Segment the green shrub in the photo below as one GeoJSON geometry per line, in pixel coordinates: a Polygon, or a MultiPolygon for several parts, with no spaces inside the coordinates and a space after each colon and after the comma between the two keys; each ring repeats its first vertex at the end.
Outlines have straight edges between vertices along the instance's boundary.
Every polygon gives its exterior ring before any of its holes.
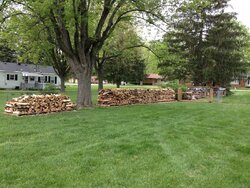
{"type": "Polygon", "coordinates": [[[188,91],[188,87],[186,85],[182,85],[181,87],[183,92],[187,92],[188,91]]]}
{"type": "Polygon", "coordinates": [[[59,92],[59,88],[58,88],[53,84],[47,84],[45,88],[43,88],[45,89],[41,91],[41,94],[58,94],[59,92]]]}
{"type": "Polygon", "coordinates": [[[178,81],[172,81],[168,82],[165,82],[160,85],[162,89],[163,88],[172,88],[176,93],[178,90],[178,88],[181,88],[183,92],[186,92],[188,88],[186,87],[188,86],[183,85],[179,85],[178,81]]]}

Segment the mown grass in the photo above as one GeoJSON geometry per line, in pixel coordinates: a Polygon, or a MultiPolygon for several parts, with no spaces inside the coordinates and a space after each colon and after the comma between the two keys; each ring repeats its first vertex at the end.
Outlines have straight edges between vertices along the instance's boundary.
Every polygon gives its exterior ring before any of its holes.
{"type": "MultiPolygon", "coordinates": [[[[250,183],[250,136],[250,118],[249,114],[250,106],[249,100],[250,92],[238,92],[219,103],[167,103],[106,108],[97,107],[86,110],[47,115],[27,117],[13,117],[0,114],[0,187],[7,187],[146,187],[219,187],[230,187],[234,188],[241,187],[249,187],[250,183]]],[[[4,105],[6,94],[0,90],[0,107],[4,105]]],[[[67,92],[73,99],[75,95],[75,88],[69,87],[67,92]]]]}

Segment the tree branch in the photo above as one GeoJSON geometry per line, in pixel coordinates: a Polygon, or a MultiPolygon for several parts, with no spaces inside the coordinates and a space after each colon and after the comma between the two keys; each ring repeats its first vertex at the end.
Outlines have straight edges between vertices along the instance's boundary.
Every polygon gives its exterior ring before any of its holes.
{"type": "Polygon", "coordinates": [[[124,2],[125,1],[121,1],[117,6],[109,20],[108,24],[97,44],[98,44],[97,48],[101,48],[104,42],[110,35],[113,31],[119,22],[133,16],[126,16],[134,12],[142,12],[153,15],[153,16],[157,18],[161,18],[162,21],[162,18],[156,14],[153,13],[154,10],[158,8],[159,7],[155,7],[149,10],[136,8],[137,9],[131,9],[126,11],[122,13],[117,17],[115,21],[113,20],[115,15],[124,2]]]}
{"type": "MultiPolygon", "coordinates": [[[[87,3],[91,3],[86,1],[88,0],[81,0],[79,4],[78,10],[79,10],[80,15],[80,34],[81,48],[83,49],[85,48],[85,44],[88,38],[89,38],[88,35],[88,14],[89,4],[87,3]]],[[[79,31],[75,31],[75,32],[79,32],[79,31]]]]}
{"type": "MultiPolygon", "coordinates": [[[[60,47],[69,57],[73,57],[74,55],[74,54],[72,49],[68,47],[68,43],[67,45],[64,39],[63,41],[63,35],[62,30],[59,25],[59,23],[58,23],[53,11],[53,9],[51,9],[50,12],[50,19],[54,29],[54,31],[56,35],[57,42],[60,47]]],[[[70,41],[68,40],[66,39],[66,41],[70,41]]]]}
{"type": "Polygon", "coordinates": [[[97,26],[94,37],[96,41],[97,40],[101,37],[101,32],[105,23],[107,19],[111,9],[115,1],[116,0],[113,0],[111,3],[111,0],[104,0],[104,2],[102,14],[97,26]]]}
{"type": "Polygon", "coordinates": [[[74,18],[75,26],[74,41],[75,49],[78,54],[79,52],[79,45],[80,41],[78,40],[80,40],[79,35],[79,28],[80,30],[79,26],[79,22],[77,14],[78,16],[78,12],[76,6],[76,0],[73,0],[72,4],[73,6],[73,10],[74,18]]]}

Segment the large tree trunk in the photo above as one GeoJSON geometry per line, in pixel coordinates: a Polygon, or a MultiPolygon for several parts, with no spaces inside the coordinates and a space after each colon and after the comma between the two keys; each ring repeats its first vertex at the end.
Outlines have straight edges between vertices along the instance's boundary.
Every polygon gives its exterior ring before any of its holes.
{"type": "Polygon", "coordinates": [[[77,108],[80,109],[86,107],[90,107],[92,106],[91,93],[91,73],[90,71],[86,71],[82,73],[80,73],[77,75],[78,81],[78,85],[77,102],[77,108]]]}
{"type": "Polygon", "coordinates": [[[117,82],[116,84],[117,88],[120,88],[121,82],[117,82]]]}
{"type": "Polygon", "coordinates": [[[65,78],[62,76],[60,76],[61,82],[60,89],[63,94],[65,91],[65,78]]]}
{"type": "Polygon", "coordinates": [[[91,88],[91,84],[92,66],[92,62],[95,61],[90,58],[86,58],[86,61],[89,61],[87,62],[85,62],[83,66],[76,58],[74,59],[70,59],[70,63],[78,81],[77,102],[76,100],[77,105],[77,109],[81,109],[85,107],[91,107],[92,105],[91,88]]]}
{"type": "Polygon", "coordinates": [[[97,71],[98,73],[98,91],[99,91],[103,89],[103,82],[104,78],[103,71],[103,66],[101,65],[100,64],[97,71]]]}

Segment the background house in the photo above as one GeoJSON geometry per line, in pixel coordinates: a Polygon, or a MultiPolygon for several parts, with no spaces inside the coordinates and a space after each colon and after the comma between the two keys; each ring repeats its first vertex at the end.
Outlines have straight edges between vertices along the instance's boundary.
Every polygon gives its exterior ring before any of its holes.
{"type": "Polygon", "coordinates": [[[237,79],[235,79],[230,83],[231,87],[237,87],[235,88],[244,87],[250,87],[250,73],[248,73],[243,75],[242,75],[240,79],[235,78],[237,79]]]}
{"type": "Polygon", "coordinates": [[[43,89],[45,88],[47,84],[54,84],[54,85],[59,87],[61,83],[61,81],[59,77],[54,70],[52,66],[45,66],[30,64],[11,63],[7,62],[0,62],[0,88],[7,89],[43,89]]]}
{"type": "MultiPolygon", "coordinates": [[[[91,84],[98,84],[98,77],[96,76],[91,76],[91,84]]],[[[77,84],[78,82],[79,81],[75,78],[70,78],[68,81],[68,83],[73,84],[77,84]]],[[[102,82],[105,84],[109,83],[105,80],[102,82]]]]}
{"type": "Polygon", "coordinates": [[[98,77],[96,76],[91,76],[91,84],[98,84],[98,77]]]}
{"type": "Polygon", "coordinates": [[[157,74],[146,74],[144,80],[143,79],[143,84],[148,85],[152,85],[159,84],[163,81],[163,77],[157,74]]]}

